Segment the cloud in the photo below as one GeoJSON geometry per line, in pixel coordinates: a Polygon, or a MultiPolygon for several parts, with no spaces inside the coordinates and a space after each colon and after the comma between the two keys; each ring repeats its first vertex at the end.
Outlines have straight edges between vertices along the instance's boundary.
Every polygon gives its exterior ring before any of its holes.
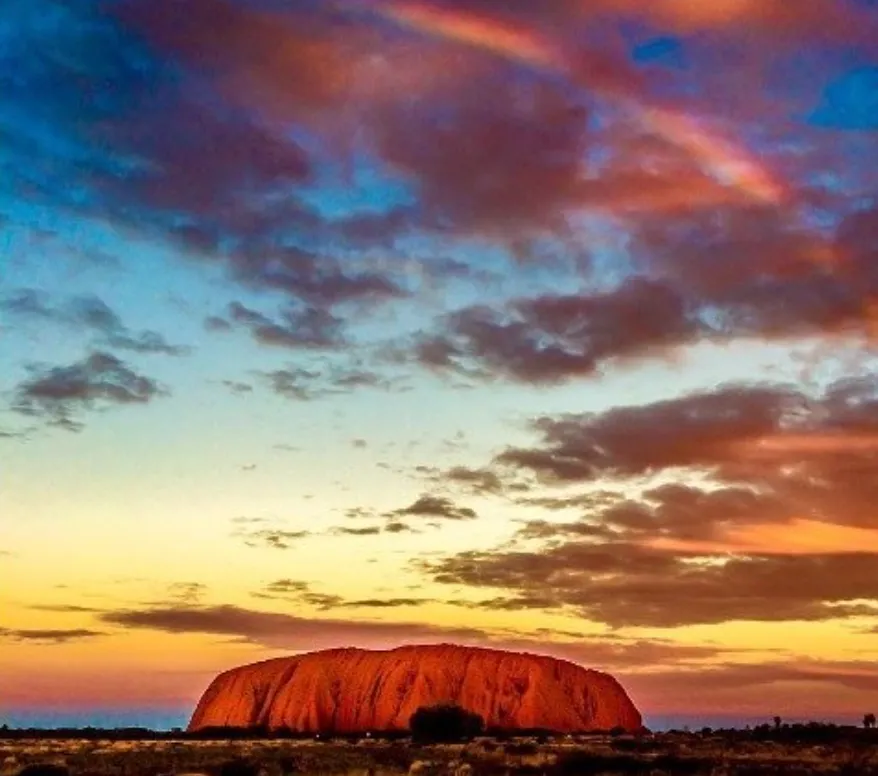
{"type": "Polygon", "coordinates": [[[589,667],[613,669],[623,666],[637,668],[658,664],[669,665],[693,663],[736,652],[712,645],[689,645],[659,640],[582,635],[575,641],[558,641],[547,639],[544,633],[535,633],[532,637],[474,628],[437,626],[416,622],[395,622],[304,617],[227,605],[210,607],[188,607],[170,606],[139,609],[126,609],[105,613],[99,618],[105,623],[129,629],[147,629],[179,634],[197,633],[235,637],[270,647],[294,650],[313,650],[347,645],[369,648],[391,648],[404,644],[458,643],[543,654],[574,661],[589,667]]]}
{"type": "Polygon", "coordinates": [[[77,296],[53,307],[45,295],[33,289],[23,289],[3,299],[0,303],[0,309],[17,317],[41,320],[96,333],[93,347],[108,348],[144,354],[161,354],[180,357],[189,353],[191,348],[171,344],[159,333],[151,330],[133,331],[126,327],[119,315],[102,300],[95,296],[77,296]]]}
{"type": "Polygon", "coordinates": [[[75,641],[80,641],[106,635],[102,632],[88,629],[16,629],[0,628],[0,639],[26,643],[59,645],[75,641]]]}
{"type": "Polygon", "coordinates": [[[207,331],[220,332],[232,331],[232,324],[226,319],[221,316],[212,315],[204,318],[204,327],[207,331]]]}
{"type": "Polygon", "coordinates": [[[466,466],[454,466],[444,472],[440,472],[440,476],[450,482],[460,486],[464,486],[472,490],[476,493],[498,493],[502,487],[501,479],[489,469],[473,469],[466,466]]]}
{"type": "Polygon", "coordinates": [[[381,513],[365,507],[354,507],[346,510],[346,517],[354,519],[384,520],[383,525],[374,525],[356,528],[342,527],[332,528],[330,532],[338,535],[361,536],[377,535],[381,533],[392,533],[416,532],[406,519],[411,518],[429,521],[430,526],[437,527],[440,520],[459,521],[473,520],[477,518],[476,512],[470,508],[461,506],[446,497],[424,493],[408,506],[381,513]]]}
{"type": "Polygon", "coordinates": [[[581,516],[574,521],[527,519],[508,544],[495,550],[464,552],[420,565],[436,582],[496,591],[503,595],[481,602],[484,607],[533,606],[540,608],[573,607],[580,616],[612,626],[671,627],[732,621],[825,620],[864,616],[856,600],[878,597],[878,539],[871,510],[876,494],[872,474],[878,454],[878,439],[874,418],[878,387],[871,376],[834,382],[816,396],[787,385],[731,385],[640,406],[614,408],[604,412],[539,418],[533,424],[541,442],[533,447],[508,448],[493,460],[497,477],[529,475],[531,492],[519,502],[552,510],[577,510],[581,516]]]}
{"type": "Polygon", "coordinates": [[[61,613],[96,613],[104,610],[98,608],[72,604],[37,604],[27,607],[34,610],[61,613]]]}
{"type": "Polygon", "coordinates": [[[878,598],[878,576],[875,553],[845,553],[792,556],[702,557],[660,550],[624,541],[587,542],[569,541],[535,551],[465,552],[440,561],[423,564],[438,583],[507,590],[521,596],[538,596],[544,603],[575,608],[582,617],[614,627],[670,627],[738,621],[828,620],[861,613],[860,608],[846,609],[844,602],[860,598],[878,598]]]}
{"type": "Polygon", "coordinates": [[[757,2],[733,0],[722,0],[706,5],[680,0],[657,0],[645,7],[634,0],[598,0],[598,2],[572,2],[578,13],[587,17],[617,14],[628,18],[646,21],[662,28],[688,34],[707,31],[743,31],[761,38],[768,37],[776,45],[803,44],[809,41],[844,40],[864,40],[868,30],[876,30],[876,21],[865,8],[857,8],[854,3],[837,3],[821,0],[800,8],[792,8],[782,0],[761,0],[757,2]]]}
{"type": "Polygon", "coordinates": [[[148,629],[174,633],[199,633],[239,637],[268,646],[307,650],[334,647],[343,644],[366,646],[395,645],[402,642],[423,643],[442,639],[476,639],[482,637],[482,631],[468,628],[445,628],[419,623],[362,622],[347,620],[310,618],[255,610],[229,605],[206,607],[180,607],[172,606],[114,611],[99,616],[105,623],[133,629],[148,629]]]}
{"type": "Polygon", "coordinates": [[[389,598],[381,599],[377,598],[365,599],[357,599],[346,601],[341,605],[346,608],[392,608],[420,606],[432,602],[433,599],[399,597],[401,598],[389,598]]]}
{"type": "Polygon", "coordinates": [[[445,497],[427,494],[423,494],[409,506],[392,511],[388,516],[408,517],[424,517],[457,521],[475,519],[477,516],[474,510],[456,505],[453,501],[445,497]]]}
{"type": "Polygon", "coordinates": [[[261,345],[294,349],[334,349],[346,344],[342,331],[343,321],[327,310],[313,307],[298,310],[288,309],[281,312],[281,323],[262,313],[247,307],[239,302],[232,302],[228,308],[228,319],[212,318],[211,329],[220,330],[224,328],[219,321],[230,324],[226,328],[231,328],[232,323],[246,327],[255,341],[261,345]]]}
{"type": "Polygon", "coordinates": [[[309,583],[301,580],[279,579],[265,585],[258,591],[252,594],[255,598],[270,599],[280,599],[304,603],[323,611],[340,608],[394,608],[416,606],[431,602],[433,599],[403,597],[391,598],[384,598],[356,599],[347,600],[337,595],[321,593],[313,591],[309,583]]]}
{"type": "Polygon", "coordinates": [[[421,363],[431,368],[446,369],[493,378],[500,377],[537,384],[556,382],[576,376],[591,376],[608,358],[660,353],[663,348],[695,341],[701,327],[688,310],[685,300],[664,284],[633,278],[611,292],[593,295],[547,296],[513,302],[501,314],[487,307],[471,307],[450,315],[444,333],[422,340],[415,350],[421,363]]]}
{"type": "Polygon", "coordinates": [[[809,398],[790,385],[724,385],[716,389],[640,406],[618,407],[603,413],[539,418],[532,424],[543,440],[540,446],[529,448],[509,448],[497,457],[496,463],[525,470],[546,482],[587,482],[610,476],[637,476],[654,473],[666,468],[688,466],[713,467],[739,457],[734,445],[747,440],[758,440],[779,432],[784,423],[807,409],[809,398]]]}
{"type": "Polygon", "coordinates": [[[760,663],[741,663],[723,662],[713,665],[673,667],[669,669],[633,671],[621,666],[616,675],[641,708],[656,714],[677,712],[685,714],[702,713],[727,714],[731,708],[740,714],[765,716],[765,697],[770,694],[773,710],[784,715],[827,715],[850,712],[852,692],[861,691],[864,697],[854,703],[864,702],[874,690],[877,679],[872,663],[854,660],[817,660],[801,657],[791,660],[770,660],[760,663]]]}
{"type": "Polygon", "coordinates": [[[363,388],[371,388],[381,390],[391,390],[399,384],[395,379],[383,375],[376,371],[356,366],[344,366],[337,363],[309,368],[294,366],[262,373],[263,378],[273,392],[285,398],[300,401],[309,401],[330,396],[348,394],[363,388]]]}
{"type": "Polygon", "coordinates": [[[344,526],[332,529],[333,533],[341,535],[354,536],[368,536],[377,535],[382,532],[381,526],[371,526],[359,528],[342,527],[344,526]]]}
{"type": "Polygon", "coordinates": [[[310,536],[311,532],[303,530],[297,531],[292,531],[276,529],[262,529],[253,531],[240,533],[244,538],[244,543],[250,547],[268,547],[274,549],[288,549],[293,546],[296,541],[310,536]]]}
{"type": "Polygon", "coordinates": [[[136,372],[115,356],[104,352],[96,351],[79,361],[69,365],[46,368],[29,367],[31,376],[18,385],[12,407],[17,413],[45,418],[50,424],[74,431],[81,430],[82,424],[73,417],[80,411],[115,405],[145,404],[167,393],[157,382],[136,372]]]}
{"type": "Polygon", "coordinates": [[[238,395],[245,395],[253,392],[253,387],[251,384],[235,380],[223,380],[222,385],[226,387],[231,393],[238,395]]]}
{"type": "Polygon", "coordinates": [[[703,213],[688,213],[685,219],[654,213],[631,225],[627,254],[633,266],[613,288],[585,286],[576,293],[537,292],[496,305],[471,305],[439,317],[432,327],[412,338],[409,358],[429,369],[487,381],[501,380],[534,385],[554,384],[597,375],[614,366],[656,358],[668,358],[697,343],[756,338],[772,341],[785,341],[821,335],[859,345],[874,339],[878,278],[867,239],[875,215],[869,210],[855,211],[840,221],[836,237],[831,239],[804,228],[787,211],[731,204],[703,213]]]}
{"type": "Polygon", "coordinates": [[[575,206],[581,190],[580,161],[590,148],[587,113],[559,88],[548,82],[533,83],[524,88],[499,67],[490,75],[462,84],[450,101],[448,119],[438,128],[427,96],[408,106],[401,103],[388,108],[386,118],[375,129],[380,150],[389,163],[419,180],[423,221],[464,233],[485,233],[500,239],[564,230],[564,211],[575,206]],[[485,102],[483,94],[490,92],[498,99],[485,102]]]}
{"type": "Polygon", "coordinates": [[[289,600],[303,603],[321,610],[327,610],[343,605],[341,596],[316,592],[312,590],[310,584],[304,581],[287,579],[279,579],[267,584],[258,591],[251,594],[256,598],[289,600]]]}
{"type": "MultiPolygon", "coordinates": [[[[145,0],[122,0],[105,14],[94,2],[70,6],[54,3],[51,18],[38,20],[24,2],[15,16],[27,43],[10,51],[10,96],[27,119],[11,129],[12,179],[31,200],[105,219],[118,226],[161,237],[186,249],[191,257],[218,263],[232,278],[250,289],[279,293],[318,312],[338,304],[396,299],[406,293],[389,273],[357,268],[355,259],[338,260],[332,253],[336,243],[373,244],[407,225],[405,213],[357,213],[334,220],[319,211],[309,198],[328,159],[303,146],[301,129],[307,121],[315,138],[327,134],[351,94],[346,82],[374,52],[374,34],[340,34],[334,15],[290,5],[281,12],[264,12],[227,0],[172,1],[160,14],[145,0]],[[85,111],[66,97],[67,89],[86,88],[95,98],[85,111]],[[51,48],[65,55],[46,59],[30,55],[51,48]],[[358,57],[349,50],[354,36],[360,39],[358,57]]],[[[120,346],[154,348],[158,343],[134,341],[120,346]]]]}
{"type": "Polygon", "coordinates": [[[205,584],[196,582],[176,582],[168,586],[168,594],[171,600],[184,604],[198,604],[208,589],[205,584]]]}
{"type": "MultiPolygon", "coordinates": [[[[672,109],[650,107],[651,85],[609,35],[577,36],[610,14],[726,32],[743,52],[753,51],[746,24],[763,33],[782,20],[785,34],[867,29],[853,9],[794,14],[738,8],[703,14],[669,0],[652,10],[609,0],[588,11],[568,2],[535,12],[522,6],[404,3],[423,23],[405,31],[373,11],[329,9],[300,1],[267,9],[221,0],[174,1],[160,14],[145,0],[124,0],[98,19],[90,5],[59,10],[49,27],[34,25],[34,51],[58,45],[67,55],[42,64],[17,55],[14,98],[81,154],[76,165],[43,148],[77,185],[54,191],[53,176],[32,184],[41,196],[183,244],[190,256],[215,263],[250,290],[282,295],[286,304],[276,317],[246,307],[238,321],[261,343],[297,348],[341,348],[351,309],[404,302],[413,294],[396,241],[411,234],[449,246],[472,237],[542,256],[551,241],[571,264],[570,248],[599,238],[579,224],[584,213],[626,219],[625,263],[634,274],[612,288],[577,277],[578,294],[542,289],[503,304],[464,307],[417,340],[412,357],[429,367],[542,384],[597,374],[613,359],[662,355],[705,337],[792,336],[829,330],[862,331],[876,280],[866,261],[847,274],[813,263],[834,254],[833,238],[803,223],[795,207],[759,207],[740,194],[773,160],[764,147],[756,153],[711,131],[694,97],[671,96],[672,109]],[[351,188],[350,172],[366,160],[377,179],[404,199],[336,215],[316,192],[321,186],[351,188]],[[62,94],[86,82],[97,98],[84,115],[62,94]],[[628,109],[607,109],[595,95],[620,97],[628,109]],[[34,89],[49,82],[71,89],[34,89]],[[376,263],[376,245],[390,257],[376,263]]],[[[458,258],[416,259],[430,278],[478,271],[458,258]]],[[[145,351],[163,350],[160,339],[115,337],[116,346],[145,351]]],[[[213,315],[206,324],[215,329],[232,326],[228,319],[213,315]]],[[[376,9],[405,22],[397,3],[376,9]]],[[[832,201],[837,221],[843,212],[841,197],[832,201]]]]}

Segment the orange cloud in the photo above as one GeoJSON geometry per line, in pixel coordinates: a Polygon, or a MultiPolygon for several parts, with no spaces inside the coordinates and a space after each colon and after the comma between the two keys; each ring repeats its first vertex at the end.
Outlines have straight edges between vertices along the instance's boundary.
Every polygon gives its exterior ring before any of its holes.
{"type": "Polygon", "coordinates": [[[831,38],[862,41],[869,40],[869,33],[874,31],[874,21],[866,12],[855,9],[853,5],[833,0],[813,0],[795,3],[788,0],[650,0],[578,0],[575,7],[582,18],[606,14],[616,14],[634,18],[647,19],[653,24],[685,34],[746,27],[748,30],[771,36],[773,40],[797,41],[803,37],[827,39],[831,38]]]}
{"type": "Polygon", "coordinates": [[[780,204],[785,198],[786,194],[784,186],[744,148],[733,143],[708,130],[689,117],[669,110],[653,108],[644,108],[632,103],[631,109],[640,119],[644,125],[668,141],[690,153],[695,160],[715,178],[735,187],[755,200],[771,204],[780,204]]]}
{"type": "Polygon", "coordinates": [[[389,19],[417,30],[481,48],[536,67],[553,71],[564,71],[567,67],[566,59],[548,42],[540,38],[535,32],[471,12],[436,7],[416,2],[395,2],[379,7],[378,12],[389,19]]]}
{"type": "Polygon", "coordinates": [[[746,525],[730,529],[721,539],[710,541],[689,541],[677,539],[657,539],[646,542],[647,546],[657,549],[679,552],[791,555],[805,555],[825,553],[851,553],[878,552],[878,529],[868,529],[834,524],[801,518],[797,518],[784,523],[746,525]]]}
{"type": "Polygon", "coordinates": [[[801,433],[782,433],[743,441],[737,444],[736,449],[743,454],[771,457],[789,454],[823,454],[878,451],[878,434],[824,433],[815,434],[801,433]]]}
{"type": "Polygon", "coordinates": [[[570,57],[551,41],[534,31],[469,11],[449,8],[439,8],[420,2],[391,2],[378,7],[378,13],[390,20],[425,33],[479,48],[536,68],[567,76],[584,86],[614,100],[638,123],[670,144],[687,152],[705,170],[718,180],[739,190],[755,200],[778,205],[784,200],[784,187],[743,148],[723,139],[686,116],[668,110],[643,106],[630,95],[625,95],[618,77],[607,78],[606,63],[591,62],[582,74],[574,67],[570,57]],[[604,77],[594,78],[598,70],[604,77]]]}

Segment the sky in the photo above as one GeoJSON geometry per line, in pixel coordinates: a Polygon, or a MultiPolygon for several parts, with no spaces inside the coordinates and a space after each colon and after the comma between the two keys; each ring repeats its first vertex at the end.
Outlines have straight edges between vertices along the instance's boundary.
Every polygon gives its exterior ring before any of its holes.
{"type": "Polygon", "coordinates": [[[238,664],[327,647],[453,642],[550,654],[614,673],[652,726],[783,718],[857,721],[876,706],[878,683],[878,5],[872,0],[545,0],[77,0],[6,0],[0,26],[0,716],[14,724],[183,724],[213,674],[238,664]]]}

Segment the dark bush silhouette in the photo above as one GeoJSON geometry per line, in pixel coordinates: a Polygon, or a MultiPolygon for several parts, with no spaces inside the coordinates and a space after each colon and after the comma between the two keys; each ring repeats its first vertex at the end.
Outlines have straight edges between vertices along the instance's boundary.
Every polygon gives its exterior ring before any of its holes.
{"type": "Polygon", "coordinates": [[[36,763],[25,766],[18,772],[18,776],[69,776],[70,772],[68,768],[61,765],[50,763],[36,763]]]}
{"type": "Polygon", "coordinates": [[[863,726],[868,729],[875,728],[876,724],[876,717],[874,713],[866,713],[863,718],[863,726]]]}
{"type": "Polygon", "coordinates": [[[481,716],[453,704],[440,704],[433,706],[420,708],[410,717],[409,724],[413,740],[421,742],[450,742],[468,739],[480,734],[484,729],[484,721],[481,716]]]}
{"type": "Polygon", "coordinates": [[[622,776],[653,776],[659,774],[674,774],[674,776],[694,776],[701,773],[712,773],[712,766],[708,761],[692,758],[685,758],[672,754],[666,753],[650,759],[644,759],[632,754],[608,754],[584,750],[574,750],[560,754],[556,762],[547,772],[551,776],[607,776],[611,774],[622,776]]]}

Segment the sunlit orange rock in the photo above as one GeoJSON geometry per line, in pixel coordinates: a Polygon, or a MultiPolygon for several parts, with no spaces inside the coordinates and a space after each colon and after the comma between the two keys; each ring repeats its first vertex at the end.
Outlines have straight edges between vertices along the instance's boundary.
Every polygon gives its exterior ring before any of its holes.
{"type": "Polygon", "coordinates": [[[450,701],[482,716],[488,726],[508,728],[544,728],[563,732],[608,729],[619,726],[632,731],[642,728],[641,716],[619,683],[610,675],[551,657],[497,650],[449,645],[419,645],[378,652],[354,648],[327,650],[261,662],[232,669],[217,676],[201,698],[189,724],[190,731],[216,726],[284,728],[304,732],[345,732],[407,729],[410,716],[421,706],[450,701]]]}

